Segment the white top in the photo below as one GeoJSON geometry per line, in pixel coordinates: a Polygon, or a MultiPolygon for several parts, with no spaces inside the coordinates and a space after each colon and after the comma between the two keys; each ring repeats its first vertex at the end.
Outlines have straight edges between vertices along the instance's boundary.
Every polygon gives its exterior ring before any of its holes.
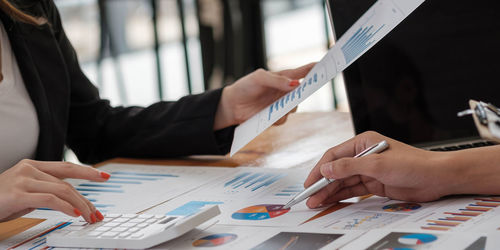
{"type": "Polygon", "coordinates": [[[35,108],[28,94],[19,70],[17,62],[11,48],[8,36],[2,23],[0,21],[0,37],[1,49],[2,71],[4,78],[0,83],[0,173],[13,166],[22,159],[31,158],[35,157],[39,133],[39,127],[38,120],[35,108]]]}

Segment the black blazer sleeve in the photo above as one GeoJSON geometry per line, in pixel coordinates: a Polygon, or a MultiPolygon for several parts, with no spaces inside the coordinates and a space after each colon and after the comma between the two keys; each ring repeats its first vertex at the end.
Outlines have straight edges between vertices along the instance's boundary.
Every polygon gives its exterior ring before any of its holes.
{"type": "Polygon", "coordinates": [[[69,109],[67,121],[60,121],[60,123],[67,122],[66,143],[77,155],[82,162],[93,163],[116,157],[162,158],[198,154],[223,154],[229,150],[234,128],[213,132],[213,126],[215,113],[222,93],[221,89],[211,91],[198,95],[187,96],[175,102],[159,102],[147,107],[111,107],[108,101],[100,98],[97,90],[84,74],[79,65],[76,53],[65,34],[58,11],[52,1],[43,1],[43,6],[66,67],[67,76],[70,84],[69,109]]]}

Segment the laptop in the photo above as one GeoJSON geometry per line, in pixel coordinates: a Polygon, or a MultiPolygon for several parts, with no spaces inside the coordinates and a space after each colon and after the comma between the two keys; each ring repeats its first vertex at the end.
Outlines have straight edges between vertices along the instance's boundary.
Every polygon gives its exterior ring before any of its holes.
{"type": "MultiPolygon", "coordinates": [[[[356,134],[372,130],[414,146],[439,151],[452,150],[491,145],[492,143],[481,140],[471,117],[457,117],[457,112],[468,109],[468,100],[473,99],[500,105],[500,83],[499,79],[500,67],[500,23],[498,19],[499,1],[478,0],[471,4],[467,1],[445,0],[434,1],[428,0],[382,40],[343,72],[352,117],[356,134]]],[[[327,0],[327,7],[335,36],[340,37],[376,0],[327,0]]]]}

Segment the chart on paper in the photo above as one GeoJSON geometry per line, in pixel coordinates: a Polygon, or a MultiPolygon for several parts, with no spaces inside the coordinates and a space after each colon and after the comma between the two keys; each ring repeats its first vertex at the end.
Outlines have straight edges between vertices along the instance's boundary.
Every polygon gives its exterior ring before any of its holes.
{"type": "Polygon", "coordinates": [[[344,34],[328,52],[311,70],[301,82],[299,86],[240,125],[236,128],[230,154],[232,156],[258,135],[289,112],[304,100],[346,68],[377,43],[421,4],[425,0],[379,0],[344,34]]]}
{"type": "MultiPolygon", "coordinates": [[[[159,166],[124,164],[111,164],[98,168],[111,174],[111,176],[107,182],[95,182],[84,180],[69,179],[68,182],[74,186],[76,190],[94,204],[95,207],[104,213],[136,213],[142,211],[162,202],[169,200],[198,187],[214,179],[222,176],[234,170],[225,168],[190,167],[184,166],[159,166]]],[[[55,212],[46,208],[39,208],[34,213],[29,215],[35,217],[46,215],[55,212]]]]}

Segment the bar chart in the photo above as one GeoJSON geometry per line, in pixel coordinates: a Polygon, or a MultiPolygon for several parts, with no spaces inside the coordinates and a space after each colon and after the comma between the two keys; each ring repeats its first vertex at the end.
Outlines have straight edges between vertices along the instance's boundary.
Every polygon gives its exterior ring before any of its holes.
{"type": "Polygon", "coordinates": [[[443,231],[449,231],[457,228],[461,226],[465,226],[467,222],[471,222],[476,218],[480,217],[500,206],[500,197],[489,197],[487,198],[475,198],[473,202],[465,205],[459,208],[454,211],[446,211],[441,214],[438,218],[434,219],[430,219],[426,220],[426,224],[420,228],[426,230],[443,231]]]}
{"type": "Polygon", "coordinates": [[[232,193],[236,192],[247,191],[254,192],[258,191],[275,183],[287,175],[283,173],[275,173],[257,172],[251,173],[253,172],[244,172],[238,174],[233,178],[228,181],[224,184],[225,190],[232,193]]]}
{"type": "Polygon", "coordinates": [[[370,47],[370,46],[376,42],[373,38],[381,29],[385,27],[385,23],[375,30],[374,25],[370,25],[369,27],[363,27],[359,28],[356,32],[341,48],[345,58],[346,64],[350,64],[354,60],[370,47]]]}
{"type": "MultiPolygon", "coordinates": [[[[174,166],[170,167],[145,165],[121,164],[112,164],[99,168],[103,171],[109,172],[111,176],[107,182],[96,182],[84,180],[70,179],[67,181],[74,186],[76,190],[94,204],[95,207],[103,213],[135,213],[140,212],[162,202],[169,200],[194,189],[226,173],[228,169],[218,168],[214,168],[209,171],[203,167],[186,167],[174,166]]],[[[55,212],[45,208],[39,208],[38,211],[43,212],[55,212]]]]}

